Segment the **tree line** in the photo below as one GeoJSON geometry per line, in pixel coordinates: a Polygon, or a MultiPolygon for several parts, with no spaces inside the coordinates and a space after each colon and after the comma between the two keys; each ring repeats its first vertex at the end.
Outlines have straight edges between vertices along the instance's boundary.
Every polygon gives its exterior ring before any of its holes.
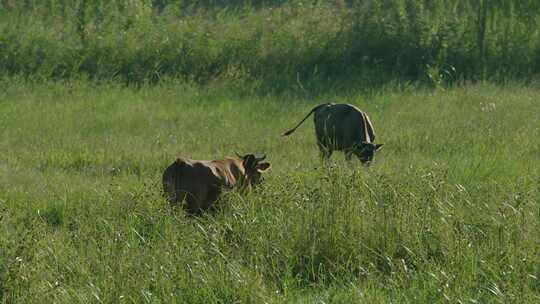
{"type": "Polygon", "coordinates": [[[80,77],[95,79],[118,79],[130,82],[155,82],[166,77],[202,82],[217,78],[232,79],[259,79],[278,84],[329,79],[354,79],[368,83],[400,79],[440,84],[469,80],[490,79],[504,81],[514,79],[533,79],[540,74],[540,2],[532,0],[343,0],[322,1],[204,0],[94,0],[28,0],[22,1],[0,0],[0,74],[43,79],[58,79],[80,77]]]}

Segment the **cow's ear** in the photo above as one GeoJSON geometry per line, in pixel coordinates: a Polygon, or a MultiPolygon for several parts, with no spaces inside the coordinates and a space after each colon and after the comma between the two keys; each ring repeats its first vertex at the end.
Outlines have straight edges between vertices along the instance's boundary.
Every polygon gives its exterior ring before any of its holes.
{"type": "Polygon", "coordinates": [[[270,169],[271,167],[270,163],[266,162],[262,163],[260,163],[256,165],[256,169],[260,172],[264,172],[270,169]]]}
{"type": "Polygon", "coordinates": [[[379,150],[383,145],[384,144],[376,144],[375,147],[375,151],[379,150]]]}

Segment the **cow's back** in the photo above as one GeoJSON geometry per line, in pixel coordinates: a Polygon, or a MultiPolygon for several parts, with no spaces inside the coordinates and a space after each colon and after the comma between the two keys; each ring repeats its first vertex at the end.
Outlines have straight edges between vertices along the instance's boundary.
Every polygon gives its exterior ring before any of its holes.
{"type": "Polygon", "coordinates": [[[332,149],[339,150],[350,148],[356,143],[360,143],[366,140],[363,117],[361,111],[352,105],[346,104],[328,104],[319,108],[314,114],[314,122],[317,139],[319,143],[332,149]]]}

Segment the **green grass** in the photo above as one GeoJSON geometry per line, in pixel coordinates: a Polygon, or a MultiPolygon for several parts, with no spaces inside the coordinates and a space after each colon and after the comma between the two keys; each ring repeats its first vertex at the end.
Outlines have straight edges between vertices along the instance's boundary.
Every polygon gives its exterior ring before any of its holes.
{"type": "Polygon", "coordinates": [[[305,1],[295,0],[206,1],[196,0],[91,0],[66,1],[62,0],[0,1],[0,76],[17,76],[33,80],[70,79],[116,80],[132,84],[155,83],[167,78],[184,79],[203,84],[216,79],[239,80],[258,83],[270,91],[286,91],[299,86],[310,92],[320,89],[321,84],[371,87],[393,81],[416,81],[435,86],[460,83],[466,80],[486,80],[502,82],[515,80],[535,82],[540,74],[540,2],[536,0],[513,0],[499,1],[477,0],[332,0],[305,1]]]}
{"type": "Polygon", "coordinates": [[[110,84],[98,85],[82,82],[32,84],[3,79],[0,92],[0,302],[5,303],[284,303],[457,303],[537,303],[540,299],[540,159],[540,109],[538,88],[515,86],[502,87],[486,84],[446,90],[385,90],[369,94],[345,90],[310,99],[285,95],[263,96],[217,84],[205,87],[169,83],[136,89],[110,84]],[[206,159],[234,155],[234,151],[266,153],[274,168],[261,187],[246,196],[230,191],[219,200],[220,210],[212,215],[189,219],[180,209],[171,210],[160,194],[161,171],[178,156],[206,159]],[[279,135],[299,121],[314,104],[330,100],[355,104],[369,114],[377,132],[377,141],[385,145],[369,169],[362,168],[357,161],[351,169],[339,153],[333,156],[333,167],[321,168],[311,120],[286,139],[279,135]]]}

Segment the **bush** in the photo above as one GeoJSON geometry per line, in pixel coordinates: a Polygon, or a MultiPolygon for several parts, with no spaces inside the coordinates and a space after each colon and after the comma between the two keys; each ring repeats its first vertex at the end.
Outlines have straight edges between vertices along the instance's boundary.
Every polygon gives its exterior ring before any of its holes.
{"type": "Polygon", "coordinates": [[[129,82],[155,82],[165,76],[205,82],[215,78],[261,80],[273,86],[304,86],[313,81],[328,80],[369,84],[394,79],[421,81],[438,85],[464,79],[489,79],[500,80],[533,78],[540,73],[540,32],[538,24],[540,7],[535,1],[507,1],[500,3],[484,1],[456,0],[450,5],[445,1],[402,0],[384,1],[372,0],[348,1],[318,1],[308,4],[298,1],[136,1],[82,1],[47,1],[3,2],[0,6],[0,69],[3,74],[42,78],[69,78],[82,76],[98,79],[119,79],[129,82]]]}

